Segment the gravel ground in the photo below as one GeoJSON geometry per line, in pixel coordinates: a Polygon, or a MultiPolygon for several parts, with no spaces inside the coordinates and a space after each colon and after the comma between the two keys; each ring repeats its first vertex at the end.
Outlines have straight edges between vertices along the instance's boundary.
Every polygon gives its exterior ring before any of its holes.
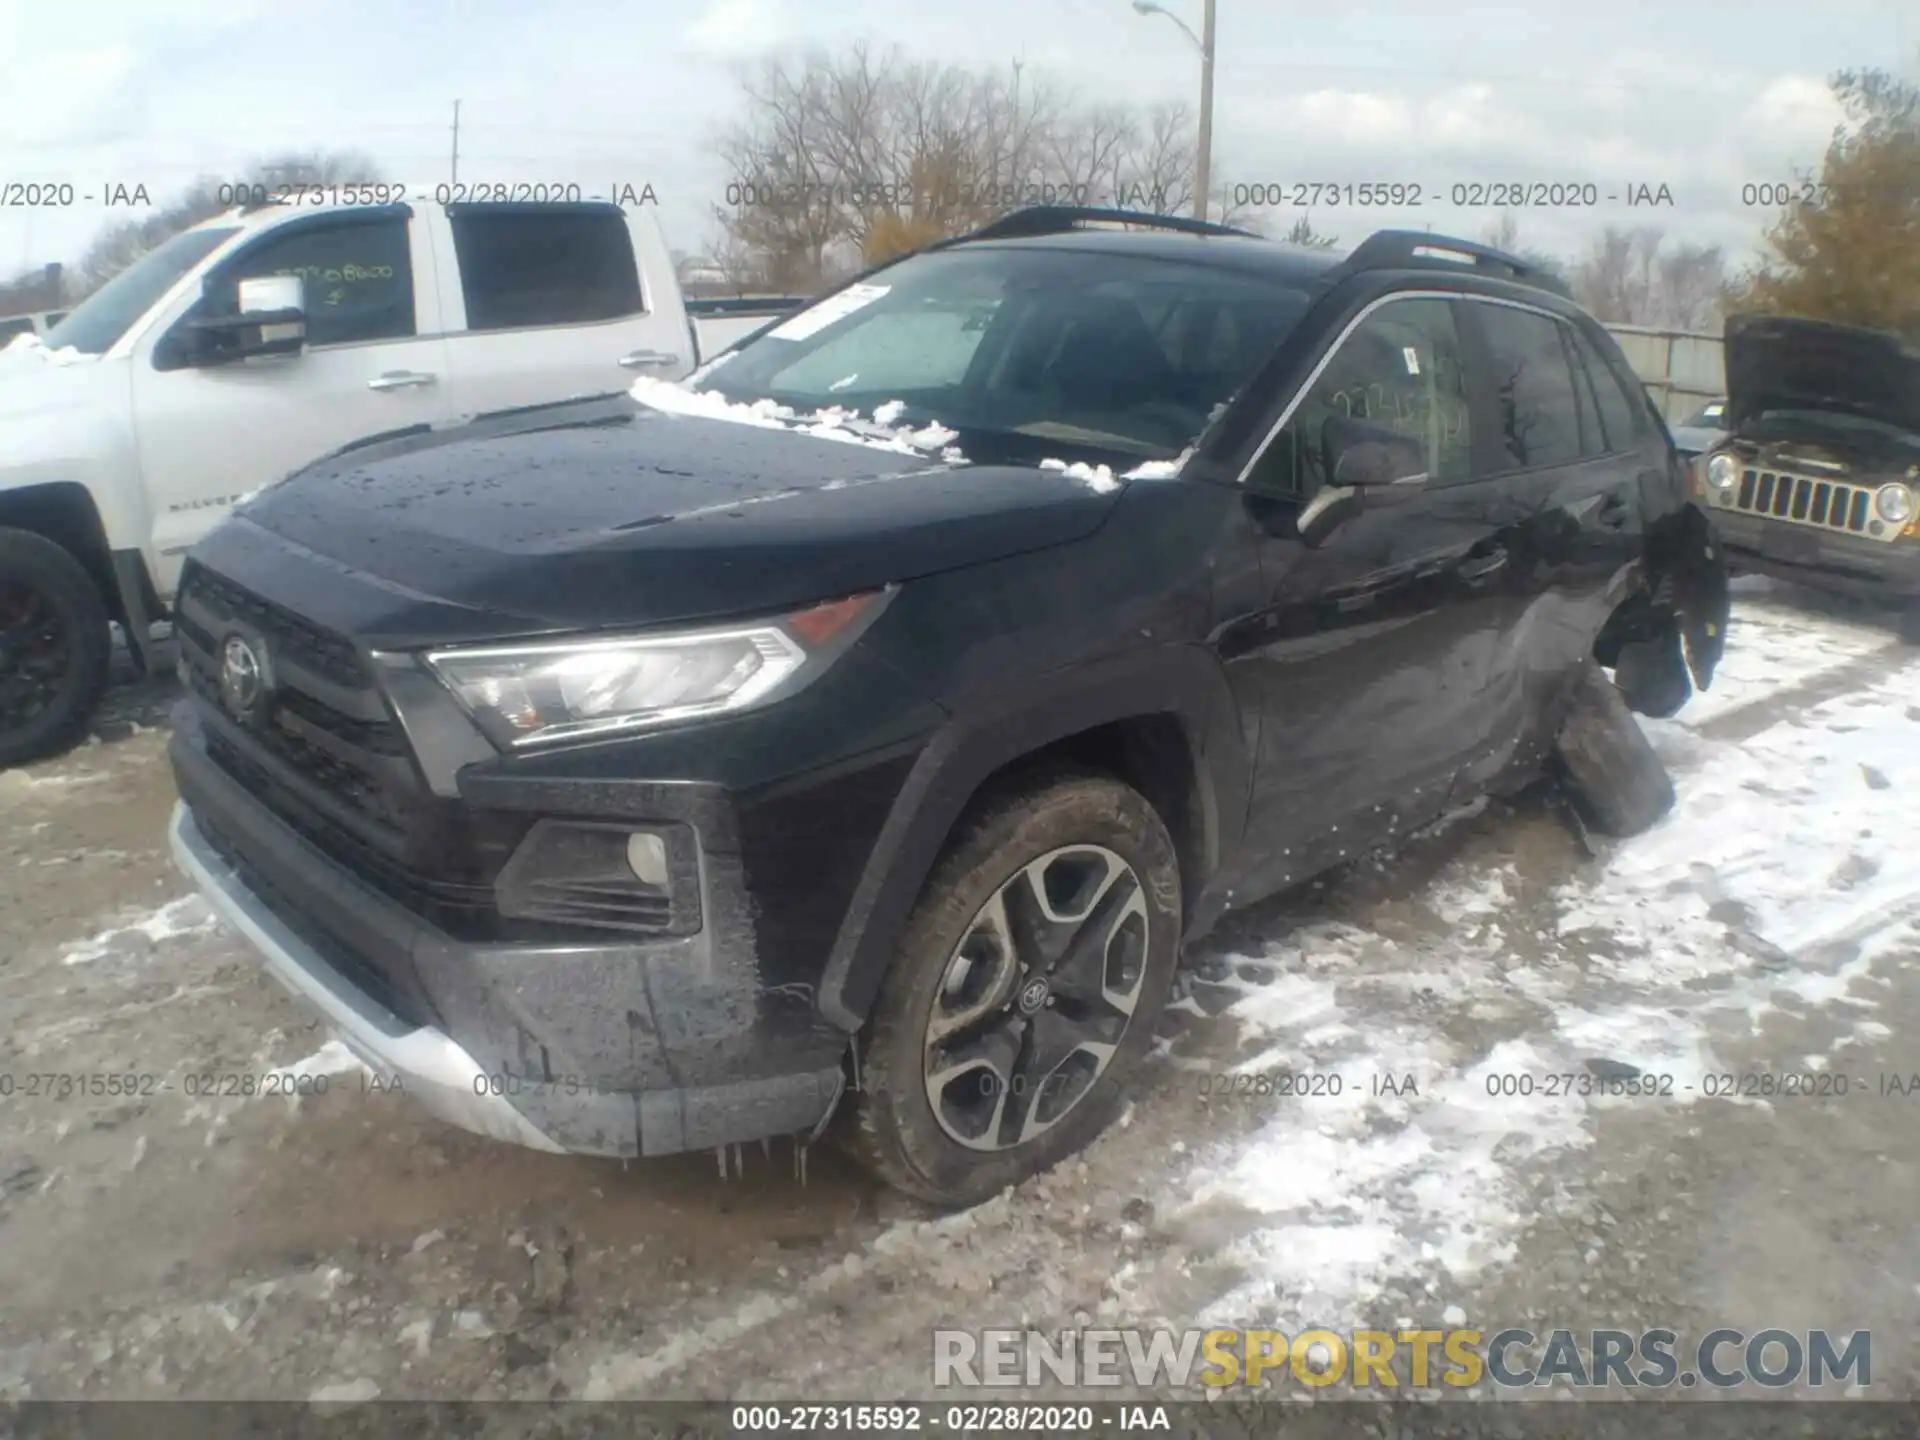
{"type": "Polygon", "coordinates": [[[1529,1327],[1872,1329],[1872,1398],[1914,1398],[1920,1374],[1919,1144],[1920,886],[1912,862],[1920,773],[1920,661],[1879,622],[1744,584],[1722,682],[1674,721],[1648,723],[1681,791],[1676,814],[1647,836],[1593,854],[1541,792],[1462,814],[1393,857],[1376,857],[1236,918],[1197,953],[1152,1069],[1124,1120],[1077,1161],[961,1216],[936,1216],[880,1189],[825,1150],[749,1147],[728,1179],[712,1154],[626,1165],[521,1152],[443,1128],[370,1082],[212,920],[165,856],[167,682],[123,683],[95,741],[62,759],[0,776],[0,1207],[0,1400],[103,1397],[527,1399],[620,1397],[850,1399],[930,1395],[935,1327],[1126,1325],[1529,1327]],[[1716,1076],[1844,1076],[1848,1094],[1723,1096],[1716,1076]],[[208,1094],[196,1079],[276,1073],[326,1077],[323,1095],[208,1094]],[[1672,1076],[1655,1098],[1553,1093],[1553,1075],[1616,1076],[1672,1076]],[[1221,1092],[1227,1075],[1285,1071],[1329,1076],[1314,1097],[1221,1092]],[[107,1076],[138,1076],[139,1094],[96,1093],[107,1076]]]}

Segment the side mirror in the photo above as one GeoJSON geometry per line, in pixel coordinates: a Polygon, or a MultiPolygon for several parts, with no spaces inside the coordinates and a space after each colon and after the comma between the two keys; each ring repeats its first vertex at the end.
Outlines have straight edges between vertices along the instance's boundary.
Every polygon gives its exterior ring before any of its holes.
{"type": "Polygon", "coordinates": [[[298,355],[306,344],[306,319],[304,307],[304,282],[300,276],[267,276],[242,279],[237,286],[237,312],[209,315],[192,321],[189,327],[192,336],[191,363],[198,366],[216,366],[260,357],[298,355]]]}
{"type": "Polygon", "coordinates": [[[1428,479],[1423,446],[1417,441],[1396,431],[1341,416],[1332,416],[1324,423],[1321,438],[1324,466],[1332,484],[1343,489],[1363,489],[1424,483],[1428,479]]]}

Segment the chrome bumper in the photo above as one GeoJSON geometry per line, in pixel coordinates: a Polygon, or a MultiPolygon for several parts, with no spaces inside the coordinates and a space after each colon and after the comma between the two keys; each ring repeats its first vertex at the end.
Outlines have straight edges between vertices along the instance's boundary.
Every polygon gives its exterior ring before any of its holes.
{"type": "Polygon", "coordinates": [[[319,1013],[360,1060],[439,1119],[474,1133],[544,1151],[564,1154],[564,1148],[538,1129],[502,1096],[470,1053],[437,1028],[410,1026],[353,984],[261,902],[208,844],[184,803],[176,803],[168,830],[175,863],[194,881],[221,919],[258,949],[269,974],[319,1013]]]}

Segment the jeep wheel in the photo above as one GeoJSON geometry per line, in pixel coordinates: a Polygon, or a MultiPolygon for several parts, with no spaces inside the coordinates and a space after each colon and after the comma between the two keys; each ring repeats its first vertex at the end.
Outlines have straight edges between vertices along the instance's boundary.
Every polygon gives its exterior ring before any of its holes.
{"type": "Polygon", "coordinates": [[[1652,826],[1672,808],[1676,797],[1669,773],[1646,737],[1622,693],[1597,664],[1589,664],[1577,682],[1572,706],[1555,745],[1571,797],[1586,821],[1598,832],[1617,837],[1633,836],[1652,826]]]}
{"type": "Polygon", "coordinates": [[[88,724],[108,679],[110,655],[109,618],[97,587],[79,563],[63,548],[31,532],[0,529],[0,768],[46,757],[70,748],[88,724]]]}
{"type": "Polygon", "coordinates": [[[882,987],[864,1038],[852,1138],[855,1153],[881,1178],[907,1193],[949,1207],[975,1204],[1077,1152],[1113,1118],[1127,1076],[1149,1045],[1173,976],[1182,922],[1178,860],[1162,819],[1138,793],[1107,777],[1078,774],[1051,777],[980,806],[951,841],[906,926],[901,954],[882,987]]]}

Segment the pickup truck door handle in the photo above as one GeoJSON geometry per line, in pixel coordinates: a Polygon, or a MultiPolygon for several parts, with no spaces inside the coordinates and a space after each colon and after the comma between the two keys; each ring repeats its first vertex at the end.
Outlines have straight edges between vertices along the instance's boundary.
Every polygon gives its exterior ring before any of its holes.
{"type": "Polygon", "coordinates": [[[641,368],[659,368],[670,367],[679,363],[680,357],[675,354],[649,349],[639,349],[620,357],[617,363],[622,367],[630,369],[641,368]]]}
{"type": "Polygon", "coordinates": [[[1506,548],[1496,545],[1472,554],[1463,560],[1458,570],[1460,577],[1469,584],[1477,583],[1492,576],[1507,565],[1509,557],[1506,548]]]}
{"type": "Polygon", "coordinates": [[[389,391],[412,387],[428,386],[436,382],[436,376],[430,373],[399,370],[385,372],[368,381],[368,388],[377,391],[389,391]]]}

